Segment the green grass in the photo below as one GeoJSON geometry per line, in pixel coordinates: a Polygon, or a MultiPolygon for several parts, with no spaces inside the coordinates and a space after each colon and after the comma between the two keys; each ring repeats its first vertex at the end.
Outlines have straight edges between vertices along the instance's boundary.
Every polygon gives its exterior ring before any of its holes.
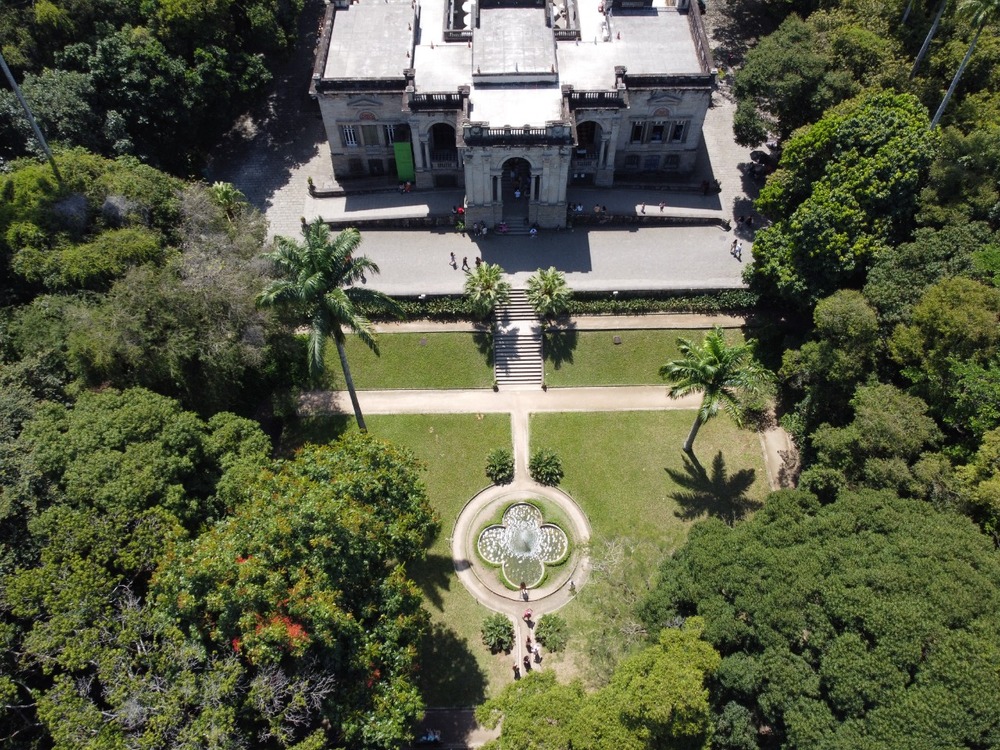
{"type": "MultiPolygon", "coordinates": [[[[702,330],[664,329],[641,330],[569,331],[547,334],[544,344],[545,362],[545,383],[550,387],[663,384],[658,369],[668,361],[680,356],[677,346],[677,338],[686,338],[699,343],[706,332],[702,330]],[[622,343],[614,344],[614,336],[620,337],[622,343]]],[[[735,328],[726,331],[730,343],[743,340],[741,332],[735,328]]]]}
{"type": "Polygon", "coordinates": [[[725,416],[711,420],[701,429],[695,444],[695,456],[706,474],[702,475],[681,449],[695,412],[687,411],[639,411],[604,413],[570,413],[532,414],[530,425],[532,449],[551,448],[561,457],[566,475],[561,485],[579,503],[590,519],[595,542],[618,537],[630,537],[640,541],[653,541],[666,550],[676,549],[685,539],[691,523],[710,514],[729,519],[760,502],[769,491],[758,435],[738,429],[725,416]]]}
{"type": "MultiPolygon", "coordinates": [[[[493,382],[491,343],[487,334],[458,332],[412,334],[408,333],[381,334],[377,337],[381,356],[376,356],[355,336],[348,336],[346,346],[348,360],[356,388],[360,390],[391,389],[435,389],[488,388],[493,382]]],[[[340,389],[345,388],[338,353],[332,340],[326,348],[323,388],[340,389]]]]}

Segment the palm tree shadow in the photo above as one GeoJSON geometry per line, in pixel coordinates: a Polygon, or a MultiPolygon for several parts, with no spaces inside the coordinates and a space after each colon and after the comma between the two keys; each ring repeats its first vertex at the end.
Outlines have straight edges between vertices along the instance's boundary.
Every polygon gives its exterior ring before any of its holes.
{"type": "Polygon", "coordinates": [[[573,364],[573,353],[578,344],[579,334],[574,323],[568,323],[562,324],[556,323],[543,329],[543,359],[552,364],[553,368],[558,370],[564,362],[573,364]]]}
{"type": "Polygon", "coordinates": [[[731,525],[761,507],[761,503],[745,495],[755,481],[756,473],[754,469],[742,469],[729,476],[721,450],[712,460],[711,471],[707,473],[694,454],[684,454],[684,470],[664,468],[668,475],[682,489],[672,497],[682,506],[675,514],[683,520],[694,520],[704,515],[718,518],[731,525]]]}
{"type": "Polygon", "coordinates": [[[473,334],[473,339],[478,351],[486,358],[486,364],[491,367],[494,365],[494,334],[492,326],[485,324],[481,324],[476,326],[477,330],[473,334]]]}

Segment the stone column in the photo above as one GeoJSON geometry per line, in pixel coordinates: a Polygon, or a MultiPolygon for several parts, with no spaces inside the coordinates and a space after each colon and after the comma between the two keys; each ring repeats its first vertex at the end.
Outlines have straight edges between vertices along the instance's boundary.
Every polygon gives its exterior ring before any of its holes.
{"type": "Polygon", "coordinates": [[[610,123],[602,121],[602,139],[601,148],[602,156],[598,163],[598,168],[595,174],[595,185],[601,187],[608,187],[613,185],[614,177],[614,167],[617,143],[622,120],[617,116],[610,123]]]}

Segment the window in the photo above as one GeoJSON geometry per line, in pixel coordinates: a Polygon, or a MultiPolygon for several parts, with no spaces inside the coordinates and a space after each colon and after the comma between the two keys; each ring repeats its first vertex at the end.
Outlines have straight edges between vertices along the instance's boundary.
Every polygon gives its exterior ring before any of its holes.
{"type": "Polygon", "coordinates": [[[672,142],[685,142],[687,127],[688,122],[686,121],[678,121],[673,124],[672,142]]]}
{"type": "Polygon", "coordinates": [[[650,137],[650,142],[657,143],[661,143],[664,138],[664,132],[665,126],[661,123],[657,123],[652,126],[650,137]]]}
{"type": "Polygon", "coordinates": [[[658,169],[659,165],[660,157],[656,155],[645,156],[643,163],[643,169],[647,171],[654,171],[658,169]]]}
{"type": "Polygon", "coordinates": [[[379,127],[376,125],[362,125],[362,133],[365,146],[379,146],[381,142],[379,138],[379,127]]]}
{"type": "Polygon", "coordinates": [[[358,146],[356,131],[354,125],[346,125],[341,127],[342,144],[346,147],[358,146]]]}
{"type": "Polygon", "coordinates": [[[630,138],[630,142],[635,143],[641,143],[643,138],[643,122],[636,122],[632,124],[632,129],[630,138]]]}
{"type": "Polygon", "coordinates": [[[386,144],[393,144],[395,141],[395,125],[391,124],[386,124],[384,127],[385,140],[386,144]]]}
{"type": "Polygon", "coordinates": [[[625,158],[624,165],[625,169],[630,170],[637,170],[639,167],[639,155],[627,155],[625,158]]]}
{"type": "Polygon", "coordinates": [[[664,162],[664,170],[677,170],[680,165],[680,159],[679,155],[675,154],[670,154],[665,157],[664,162]]]}

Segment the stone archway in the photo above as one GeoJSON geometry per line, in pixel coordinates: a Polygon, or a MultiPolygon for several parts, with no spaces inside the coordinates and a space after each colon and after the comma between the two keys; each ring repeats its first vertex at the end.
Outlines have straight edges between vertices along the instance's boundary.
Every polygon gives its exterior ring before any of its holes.
{"type": "Polygon", "coordinates": [[[577,144],[574,150],[570,168],[572,179],[575,184],[594,184],[596,173],[600,167],[600,163],[603,135],[603,128],[597,121],[589,120],[577,124],[577,144]]]}
{"type": "Polygon", "coordinates": [[[431,168],[442,168],[453,169],[457,168],[457,150],[456,131],[453,126],[445,123],[436,123],[429,129],[428,145],[431,168]]]}
{"type": "Polygon", "coordinates": [[[532,168],[530,162],[522,157],[513,157],[505,161],[502,166],[500,194],[504,221],[512,226],[518,227],[528,223],[529,207],[532,196],[532,168]]]}

